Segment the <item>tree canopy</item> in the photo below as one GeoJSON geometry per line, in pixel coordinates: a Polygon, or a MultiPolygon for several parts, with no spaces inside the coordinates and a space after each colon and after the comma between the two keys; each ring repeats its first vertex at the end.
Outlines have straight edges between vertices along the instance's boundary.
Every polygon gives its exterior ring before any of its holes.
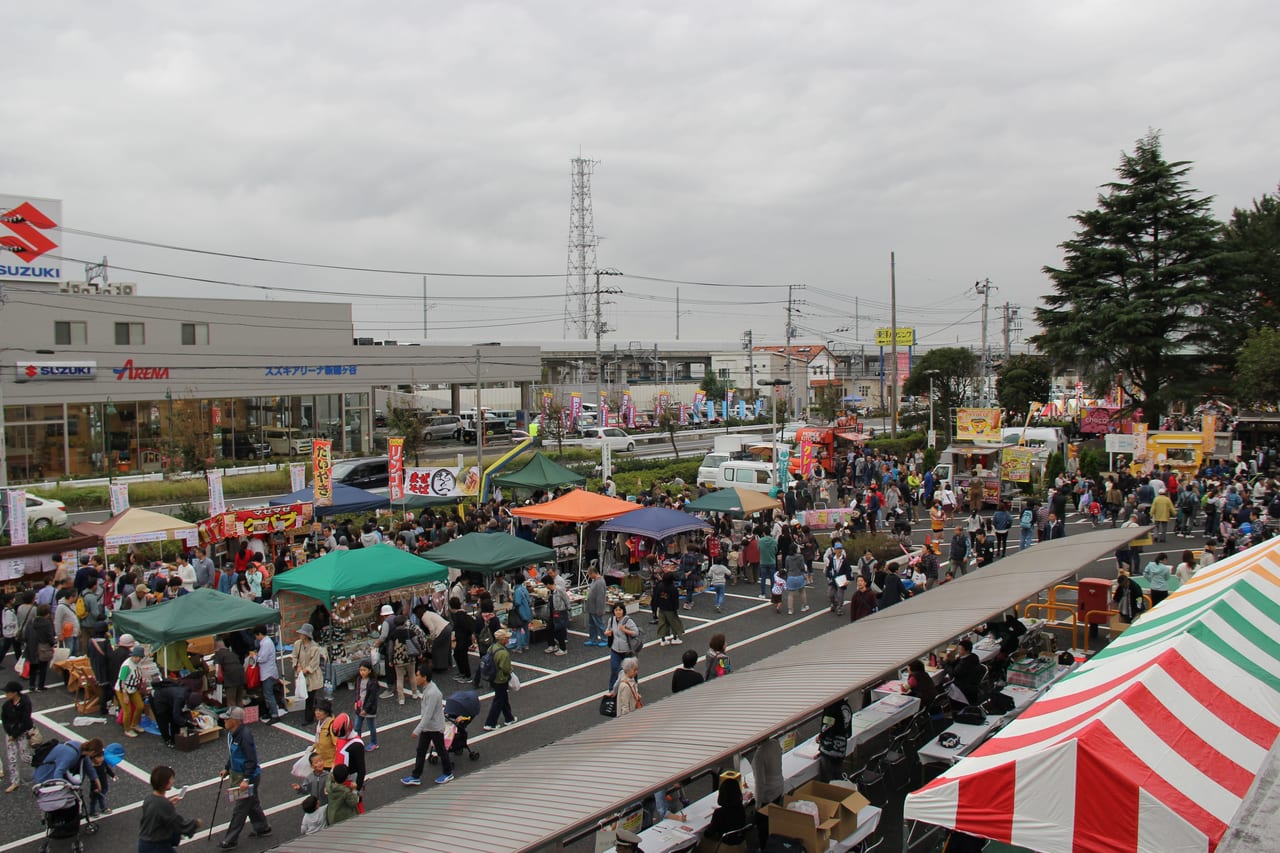
{"type": "Polygon", "coordinates": [[[1208,278],[1221,251],[1217,240],[1220,224],[1208,213],[1212,198],[1197,195],[1187,184],[1190,163],[1164,159],[1158,133],[1152,132],[1136,142],[1134,152],[1122,154],[1116,180],[1104,184],[1095,210],[1081,211],[1071,218],[1080,226],[1074,237],[1061,244],[1065,256],[1062,267],[1043,267],[1054,288],[1035,313],[1042,332],[1032,340],[1056,368],[1077,368],[1093,392],[1100,393],[1117,382],[1154,424],[1172,401],[1194,397],[1207,380],[1201,363],[1212,350],[1222,317],[1218,297],[1208,278]]]}
{"type": "Polygon", "coordinates": [[[935,403],[935,422],[945,429],[944,436],[952,433],[951,411],[960,406],[975,392],[978,379],[979,358],[973,351],[962,347],[944,347],[928,351],[917,363],[903,386],[904,393],[928,398],[931,376],[935,403]]]}
{"type": "Polygon", "coordinates": [[[1263,327],[1252,332],[1240,350],[1236,370],[1236,395],[1240,403],[1246,406],[1274,406],[1280,398],[1280,331],[1272,327],[1263,327]]]}
{"type": "Polygon", "coordinates": [[[1012,355],[1001,365],[996,375],[996,393],[1000,405],[1004,410],[1026,413],[1031,402],[1043,402],[1048,399],[1052,386],[1052,370],[1048,359],[1043,356],[1028,354],[1012,355]]]}
{"type": "Polygon", "coordinates": [[[1236,208],[1222,230],[1220,244],[1222,253],[1215,282],[1216,288],[1224,297],[1223,313],[1230,321],[1222,324],[1218,341],[1219,350],[1226,356],[1224,363],[1229,366],[1252,330],[1280,327],[1280,190],[1277,195],[1265,195],[1248,209],[1236,208]]]}

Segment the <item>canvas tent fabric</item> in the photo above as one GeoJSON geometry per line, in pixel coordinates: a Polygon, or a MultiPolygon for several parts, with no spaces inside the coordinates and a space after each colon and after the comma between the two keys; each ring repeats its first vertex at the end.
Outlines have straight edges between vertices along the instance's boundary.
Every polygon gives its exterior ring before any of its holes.
{"type": "Polygon", "coordinates": [[[272,506],[286,505],[299,502],[313,503],[316,518],[332,515],[361,512],[389,506],[389,498],[385,495],[380,495],[341,483],[333,483],[333,504],[329,506],[314,506],[314,488],[309,486],[279,498],[269,501],[272,506]]]}
{"type": "Polygon", "coordinates": [[[403,853],[449,853],[479,847],[490,853],[544,849],[625,809],[658,789],[727,761],[745,750],[819,715],[824,707],[877,682],[911,658],[922,655],[1013,604],[1070,575],[1134,537],[1131,529],[1095,531],[1042,544],[855,623],[843,625],[742,669],[741,673],[663,698],[634,713],[608,721],[495,766],[461,776],[455,782],[382,806],[375,821],[348,821],[277,848],[285,853],[347,853],[352,850],[394,849],[403,853]],[[478,826],[472,806],[478,799],[503,803],[478,826]],[[546,808],[547,790],[557,791],[555,808],[546,808]],[[761,691],[761,677],[767,678],[770,689],[761,691]]]}
{"type": "Polygon", "coordinates": [[[657,540],[662,540],[678,534],[695,530],[710,529],[710,524],[703,520],[678,510],[660,507],[647,507],[610,520],[600,526],[599,532],[616,532],[631,533],[657,540]]]}
{"type": "Polygon", "coordinates": [[[490,574],[522,567],[554,559],[555,550],[503,533],[485,533],[473,532],[428,551],[431,560],[452,569],[490,574]]]}
{"type": "Polygon", "coordinates": [[[640,505],[580,489],[575,489],[552,501],[512,509],[512,515],[528,518],[567,522],[586,522],[606,520],[641,509],[640,505]]]}
{"type": "Polygon", "coordinates": [[[182,640],[241,630],[261,624],[271,624],[279,621],[280,615],[278,610],[208,588],[202,588],[162,603],[141,609],[113,611],[112,626],[119,632],[132,634],[138,642],[160,646],[182,640]]]}
{"type": "Polygon", "coordinates": [[[290,591],[316,599],[330,606],[336,599],[386,591],[433,581],[447,581],[448,570],[440,564],[414,555],[386,543],[352,550],[338,550],[275,577],[272,588],[277,592],[290,591]]]}
{"type": "Polygon", "coordinates": [[[181,519],[144,509],[130,507],[120,514],[102,522],[83,522],[72,527],[75,532],[100,538],[106,544],[125,543],[129,541],[148,541],[180,539],[189,533],[194,534],[197,529],[195,524],[181,519]]]}
{"type": "Polygon", "coordinates": [[[1200,571],[1191,581],[1135,623],[1094,658],[1065,679],[979,749],[907,799],[904,816],[1038,851],[1213,851],[1239,810],[1280,731],[1280,602],[1280,539],[1257,546],[1200,571]]]}
{"type": "Polygon", "coordinates": [[[495,476],[492,481],[495,485],[508,488],[541,489],[550,489],[566,485],[582,486],[587,481],[585,477],[554,461],[540,450],[533,455],[523,468],[515,472],[495,476]]]}
{"type": "Polygon", "coordinates": [[[781,502],[761,492],[732,487],[716,490],[685,505],[685,510],[692,512],[708,512],[731,513],[741,515],[750,515],[771,510],[781,506],[781,502]]]}

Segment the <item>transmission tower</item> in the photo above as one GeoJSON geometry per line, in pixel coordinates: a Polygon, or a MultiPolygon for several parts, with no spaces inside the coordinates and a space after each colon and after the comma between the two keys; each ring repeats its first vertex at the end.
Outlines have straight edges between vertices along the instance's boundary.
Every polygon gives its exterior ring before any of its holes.
{"type": "Polygon", "coordinates": [[[596,253],[598,242],[594,229],[591,195],[591,177],[597,161],[579,157],[571,159],[571,195],[564,321],[564,334],[566,339],[572,336],[586,340],[593,330],[594,312],[589,309],[589,296],[594,290],[588,282],[596,267],[596,253]]]}

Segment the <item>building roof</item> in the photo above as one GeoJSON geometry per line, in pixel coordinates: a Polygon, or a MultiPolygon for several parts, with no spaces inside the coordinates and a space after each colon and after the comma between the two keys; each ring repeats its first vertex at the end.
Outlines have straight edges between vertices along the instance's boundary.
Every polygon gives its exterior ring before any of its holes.
{"type": "Polygon", "coordinates": [[[808,363],[824,353],[831,357],[832,355],[825,345],[817,344],[813,345],[792,345],[789,349],[785,346],[757,346],[753,348],[753,352],[766,352],[784,355],[789,354],[792,359],[808,363]]]}

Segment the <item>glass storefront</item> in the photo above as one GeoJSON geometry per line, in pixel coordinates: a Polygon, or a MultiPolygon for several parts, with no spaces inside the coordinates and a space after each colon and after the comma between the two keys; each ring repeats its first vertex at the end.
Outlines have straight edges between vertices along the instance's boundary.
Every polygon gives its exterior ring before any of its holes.
{"type": "Polygon", "coordinates": [[[310,452],[311,438],[331,438],[335,454],[360,455],[369,453],[372,427],[369,393],[267,397],[198,399],[168,395],[154,401],[105,401],[81,404],[9,405],[3,410],[9,481],[18,482],[67,477],[105,476],[109,467],[112,474],[161,472],[198,469],[232,461],[300,459],[310,452]]]}

